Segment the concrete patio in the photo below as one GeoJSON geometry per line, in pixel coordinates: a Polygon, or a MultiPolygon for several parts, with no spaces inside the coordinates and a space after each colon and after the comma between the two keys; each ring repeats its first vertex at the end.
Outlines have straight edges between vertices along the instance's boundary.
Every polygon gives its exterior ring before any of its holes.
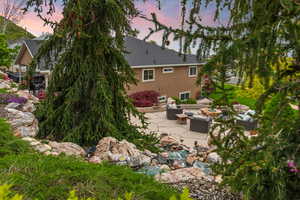
{"type": "MultiPolygon", "coordinates": [[[[179,124],[174,120],[167,120],[166,116],[166,112],[164,111],[165,112],[146,113],[145,115],[147,118],[147,122],[149,123],[147,132],[151,132],[160,133],[160,134],[165,133],[177,139],[178,141],[183,140],[183,144],[188,145],[186,146],[192,147],[194,146],[194,142],[197,141],[199,145],[203,146],[207,146],[208,134],[204,133],[200,133],[191,131],[189,129],[190,124],[189,123],[190,120],[188,120],[186,125],[179,124]]],[[[132,119],[132,121],[135,125],[137,123],[137,119],[132,119]]],[[[198,111],[196,110],[195,110],[190,111],[195,113],[198,111]]]]}

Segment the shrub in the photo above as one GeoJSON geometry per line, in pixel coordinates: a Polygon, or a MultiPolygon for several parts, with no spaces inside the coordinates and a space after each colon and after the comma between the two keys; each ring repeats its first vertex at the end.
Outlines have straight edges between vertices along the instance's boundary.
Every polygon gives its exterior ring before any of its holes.
{"type": "Polygon", "coordinates": [[[5,94],[0,94],[0,104],[4,104],[13,103],[25,104],[27,101],[27,99],[23,97],[19,97],[16,95],[7,93],[5,94]]]}
{"type": "MultiPolygon", "coordinates": [[[[7,185],[3,185],[1,186],[0,187],[0,200],[23,200],[23,198],[22,196],[17,194],[14,196],[10,198],[10,196],[12,196],[11,186],[7,185]]],[[[189,191],[186,187],[183,192],[180,196],[178,200],[191,200],[193,199],[189,198],[189,191]]],[[[124,199],[119,197],[117,200],[134,200],[134,194],[132,193],[128,193],[126,192],[124,196],[124,199]]],[[[79,199],[76,195],[76,191],[74,190],[72,191],[71,191],[67,200],[79,200],[79,199]]],[[[171,197],[170,200],[177,200],[176,196],[175,195],[171,197]]],[[[90,198],[89,198],[85,200],[95,200],[90,198]]],[[[83,200],[82,198],[81,200],[83,200]]]]}
{"type": "Polygon", "coordinates": [[[132,192],[140,200],[167,200],[177,192],[168,186],[157,182],[151,177],[137,173],[126,167],[106,164],[93,164],[81,161],[75,158],[64,156],[47,156],[36,154],[26,154],[24,155],[16,155],[6,156],[0,160],[0,184],[9,184],[14,185],[13,189],[14,193],[19,193],[24,195],[24,199],[50,199],[63,200],[67,199],[71,190],[76,190],[79,198],[93,198],[101,200],[109,200],[121,197],[128,191],[132,192]]]}
{"type": "Polygon", "coordinates": [[[23,153],[31,151],[30,150],[28,143],[19,139],[14,136],[9,125],[5,120],[0,118],[0,158],[6,155],[12,154],[16,154],[23,153]]]}
{"type": "Polygon", "coordinates": [[[7,101],[8,103],[12,103],[25,104],[27,101],[27,99],[23,97],[11,97],[13,98],[9,98],[7,101]]]}
{"type": "Polygon", "coordinates": [[[172,97],[175,101],[177,105],[182,104],[197,104],[197,101],[194,99],[189,98],[191,99],[180,100],[178,97],[172,97]]]}
{"type": "Polygon", "coordinates": [[[137,107],[150,107],[154,105],[154,104],[158,104],[158,97],[161,95],[158,92],[154,91],[141,91],[143,92],[138,92],[133,94],[129,96],[133,101],[133,104],[137,107]]]}

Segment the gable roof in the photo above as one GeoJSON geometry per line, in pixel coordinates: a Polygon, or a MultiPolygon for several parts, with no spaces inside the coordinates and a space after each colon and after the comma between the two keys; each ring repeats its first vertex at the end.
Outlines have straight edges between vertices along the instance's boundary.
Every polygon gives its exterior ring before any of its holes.
{"type": "Polygon", "coordinates": [[[33,57],[37,54],[40,47],[43,41],[41,40],[25,40],[24,43],[27,47],[30,52],[30,53],[33,57]]]}
{"type": "MultiPolygon", "coordinates": [[[[179,55],[179,53],[173,50],[167,49],[163,49],[159,46],[133,37],[125,37],[125,48],[128,53],[125,54],[125,58],[131,67],[136,68],[162,66],[179,66],[190,65],[201,64],[195,55],[186,55],[186,59],[184,61],[184,57],[179,55]]],[[[40,47],[44,39],[34,39],[32,40],[25,40],[24,43],[32,57],[33,57],[37,54],[40,47]]],[[[42,70],[48,70],[46,66],[41,66],[42,70]]]]}
{"type": "Polygon", "coordinates": [[[129,64],[133,67],[151,66],[170,65],[174,64],[174,65],[197,64],[201,63],[200,62],[195,55],[186,55],[186,59],[184,61],[184,57],[179,55],[179,53],[173,50],[167,49],[163,49],[159,46],[133,37],[126,37],[125,40],[125,47],[128,52],[125,56],[129,64]]]}

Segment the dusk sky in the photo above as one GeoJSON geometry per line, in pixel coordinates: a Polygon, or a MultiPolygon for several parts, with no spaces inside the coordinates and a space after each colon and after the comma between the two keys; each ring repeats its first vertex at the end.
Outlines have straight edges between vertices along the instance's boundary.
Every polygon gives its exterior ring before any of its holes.
{"type": "MultiPolygon", "coordinates": [[[[162,0],[161,10],[158,9],[157,4],[154,0],[148,0],[146,3],[141,0],[136,3],[137,9],[147,16],[154,12],[158,17],[160,21],[166,24],[174,27],[178,27],[180,20],[179,21],[180,13],[180,0],[162,0]]],[[[30,12],[25,15],[23,19],[19,24],[21,26],[25,28],[30,32],[37,36],[41,35],[42,33],[51,32],[51,27],[43,25],[45,24],[32,12],[30,12]]],[[[152,24],[140,18],[135,18],[132,23],[133,27],[141,31],[137,38],[143,39],[148,32],[148,28],[152,26],[152,24]]],[[[202,19],[203,17],[202,23],[207,25],[215,23],[213,22],[212,5],[211,7],[202,11],[202,19]]],[[[62,6],[58,4],[56,10],[56,14],[52,18],[58,21],[61,17],[62,6]]],[[[155,34],[150,39],[155,41],[160,44],[161,38],[161,34],[155,34]]],[[[176,48],[177,44],[171,43],[170,48],[176,48]]]]}

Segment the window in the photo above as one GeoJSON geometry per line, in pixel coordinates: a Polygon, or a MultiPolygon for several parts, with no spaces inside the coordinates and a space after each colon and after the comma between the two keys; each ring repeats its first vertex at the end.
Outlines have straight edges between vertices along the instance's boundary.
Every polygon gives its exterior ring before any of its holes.
{"type": "Polygon", "coordinates": [[[174,69],[172,68],[163,68],[163,73],[173,73],[174,71],[174,69]]]}
{"type": "Polygon", "coordinates": [[[167,97],[165,96],[160,96],[159,98],[158,96],[158,101],[162,103],[166,102],[167,101],[167,97]]]}
{"type": "Polygon", "coordinates": [[[197,66],[190,66],[189,69],[189,74],[188,72],[189,77],[196,77],[197,75],[197,66]]]}
{"type": "Polygon", "coordinates": [[[142,78],[143,82],[152,81],[156,80],[155,79],[155,73],[154,69],[144,69],[143,71],[142,78]]]}
{"type": "Polygon", "coordinates": [[[179,97],[181,101],[182,100],[189,99],[190,97],[190,93],[192,92],[188,91],[183,92],[179,93],[179,97]]]}

